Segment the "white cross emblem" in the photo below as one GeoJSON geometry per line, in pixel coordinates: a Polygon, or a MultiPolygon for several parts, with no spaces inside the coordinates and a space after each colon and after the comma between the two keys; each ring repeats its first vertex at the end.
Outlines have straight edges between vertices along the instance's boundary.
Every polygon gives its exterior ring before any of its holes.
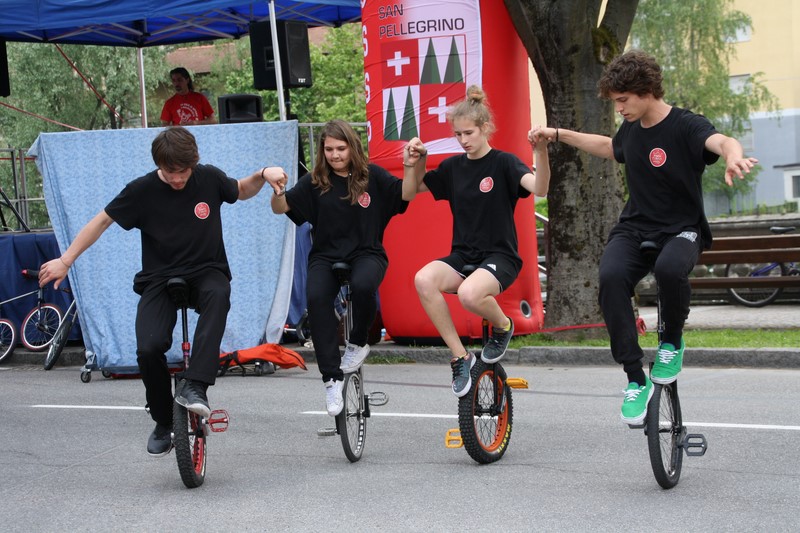
{"type": "Polygon", "coordinates": [[[406,57],[402,57],[400,51],[396,51],[393,58],[388,60],[387,63],[389,67],[395,67],[395,76],[400,76],[402,73],[402,67],[405,65],[410,64],[410,58],[406,57]]]}

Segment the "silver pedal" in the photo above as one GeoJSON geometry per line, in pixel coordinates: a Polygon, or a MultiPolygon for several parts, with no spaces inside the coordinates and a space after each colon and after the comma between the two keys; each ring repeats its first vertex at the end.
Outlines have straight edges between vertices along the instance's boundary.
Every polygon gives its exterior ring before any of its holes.
{"type": "Polygon", "coordinates": [[[389,400],[388,396],[385,392],[375,391],[368,394],[367,398],[369,405],[374,406],[382,406],[387,404],[389,400]]]}
{"type": "Polygon", "coordinates": [[[326,437],[335,436],[337,433],[336,428],[322,428],[317,430],[317,433],[318,437],[326,437]]]}

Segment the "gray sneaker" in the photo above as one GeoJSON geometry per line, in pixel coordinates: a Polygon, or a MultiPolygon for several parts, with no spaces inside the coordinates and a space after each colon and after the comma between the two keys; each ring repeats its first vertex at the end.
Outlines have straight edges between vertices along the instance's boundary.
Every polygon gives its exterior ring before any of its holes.
{"type": "Polygon", "coordinates": [[[150,456],[155,457],[162,457],[168,454],[172,450],[173,446],[171,435],[171,428],[160,424],[157,424],[150,436],[147,445],[147,451],[150,456]]]}
{"type": "Polygon", "coordinates": [[[468,393],[471,387],[471,369],[474,365],[476,361],[476,357],[469,352],[466,356],[451,360],[451,365],[453,377],[452,384],[453,393],[458,397],[463,397],[468,393]]]}
{"type": "Polygon", "coordinates": [[[192,412],[208,420],[211,413],[206,394],[206,389],[208,385],[194,380],[184,379],[179,385],[179,390],[175,397],[175,402],[192,412]]]}
{"type": "Polygon", "coordinates": [[[490,364],[499,361],[505,354],[510,341],[514,332],[514,326],[513,321],[509,316],[510,326],[507,332],[493,326],[491,336],[486,344],[483,348],[481,355],[481,359],[485,362],[490,364]]]}

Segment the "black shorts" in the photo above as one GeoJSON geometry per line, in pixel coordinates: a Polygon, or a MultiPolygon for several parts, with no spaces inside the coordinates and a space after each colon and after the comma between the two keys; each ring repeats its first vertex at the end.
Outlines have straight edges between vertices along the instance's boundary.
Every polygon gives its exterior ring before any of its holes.
{"type": "MultiPolygon", "coordinates": [[[[501,254],[492,254],[485,257],[477,266],[486,270],[492,274],[497,280],[500,286],[500,293],[508,288],[516,279],[521,269],[521,265],[519,265],[508,257],[501,254]]],[[[445,257],[436,259],[447,264],[463,277],[467,278],[462,272],[463,267],[469,264],[461,254],[456,252],[445,257]]]]}

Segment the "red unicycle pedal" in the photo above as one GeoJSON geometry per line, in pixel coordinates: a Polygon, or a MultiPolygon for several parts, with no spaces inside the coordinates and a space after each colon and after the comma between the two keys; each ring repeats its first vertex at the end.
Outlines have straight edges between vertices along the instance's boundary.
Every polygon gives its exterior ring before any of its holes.
{"type": "Polygon", "coordinates": [[[206,423],[207,427],[213,432],[225,432],[228,428],[229,420],[229,416],[226,410],[222,409],[217,409],[212,411],[206,423]]]}

